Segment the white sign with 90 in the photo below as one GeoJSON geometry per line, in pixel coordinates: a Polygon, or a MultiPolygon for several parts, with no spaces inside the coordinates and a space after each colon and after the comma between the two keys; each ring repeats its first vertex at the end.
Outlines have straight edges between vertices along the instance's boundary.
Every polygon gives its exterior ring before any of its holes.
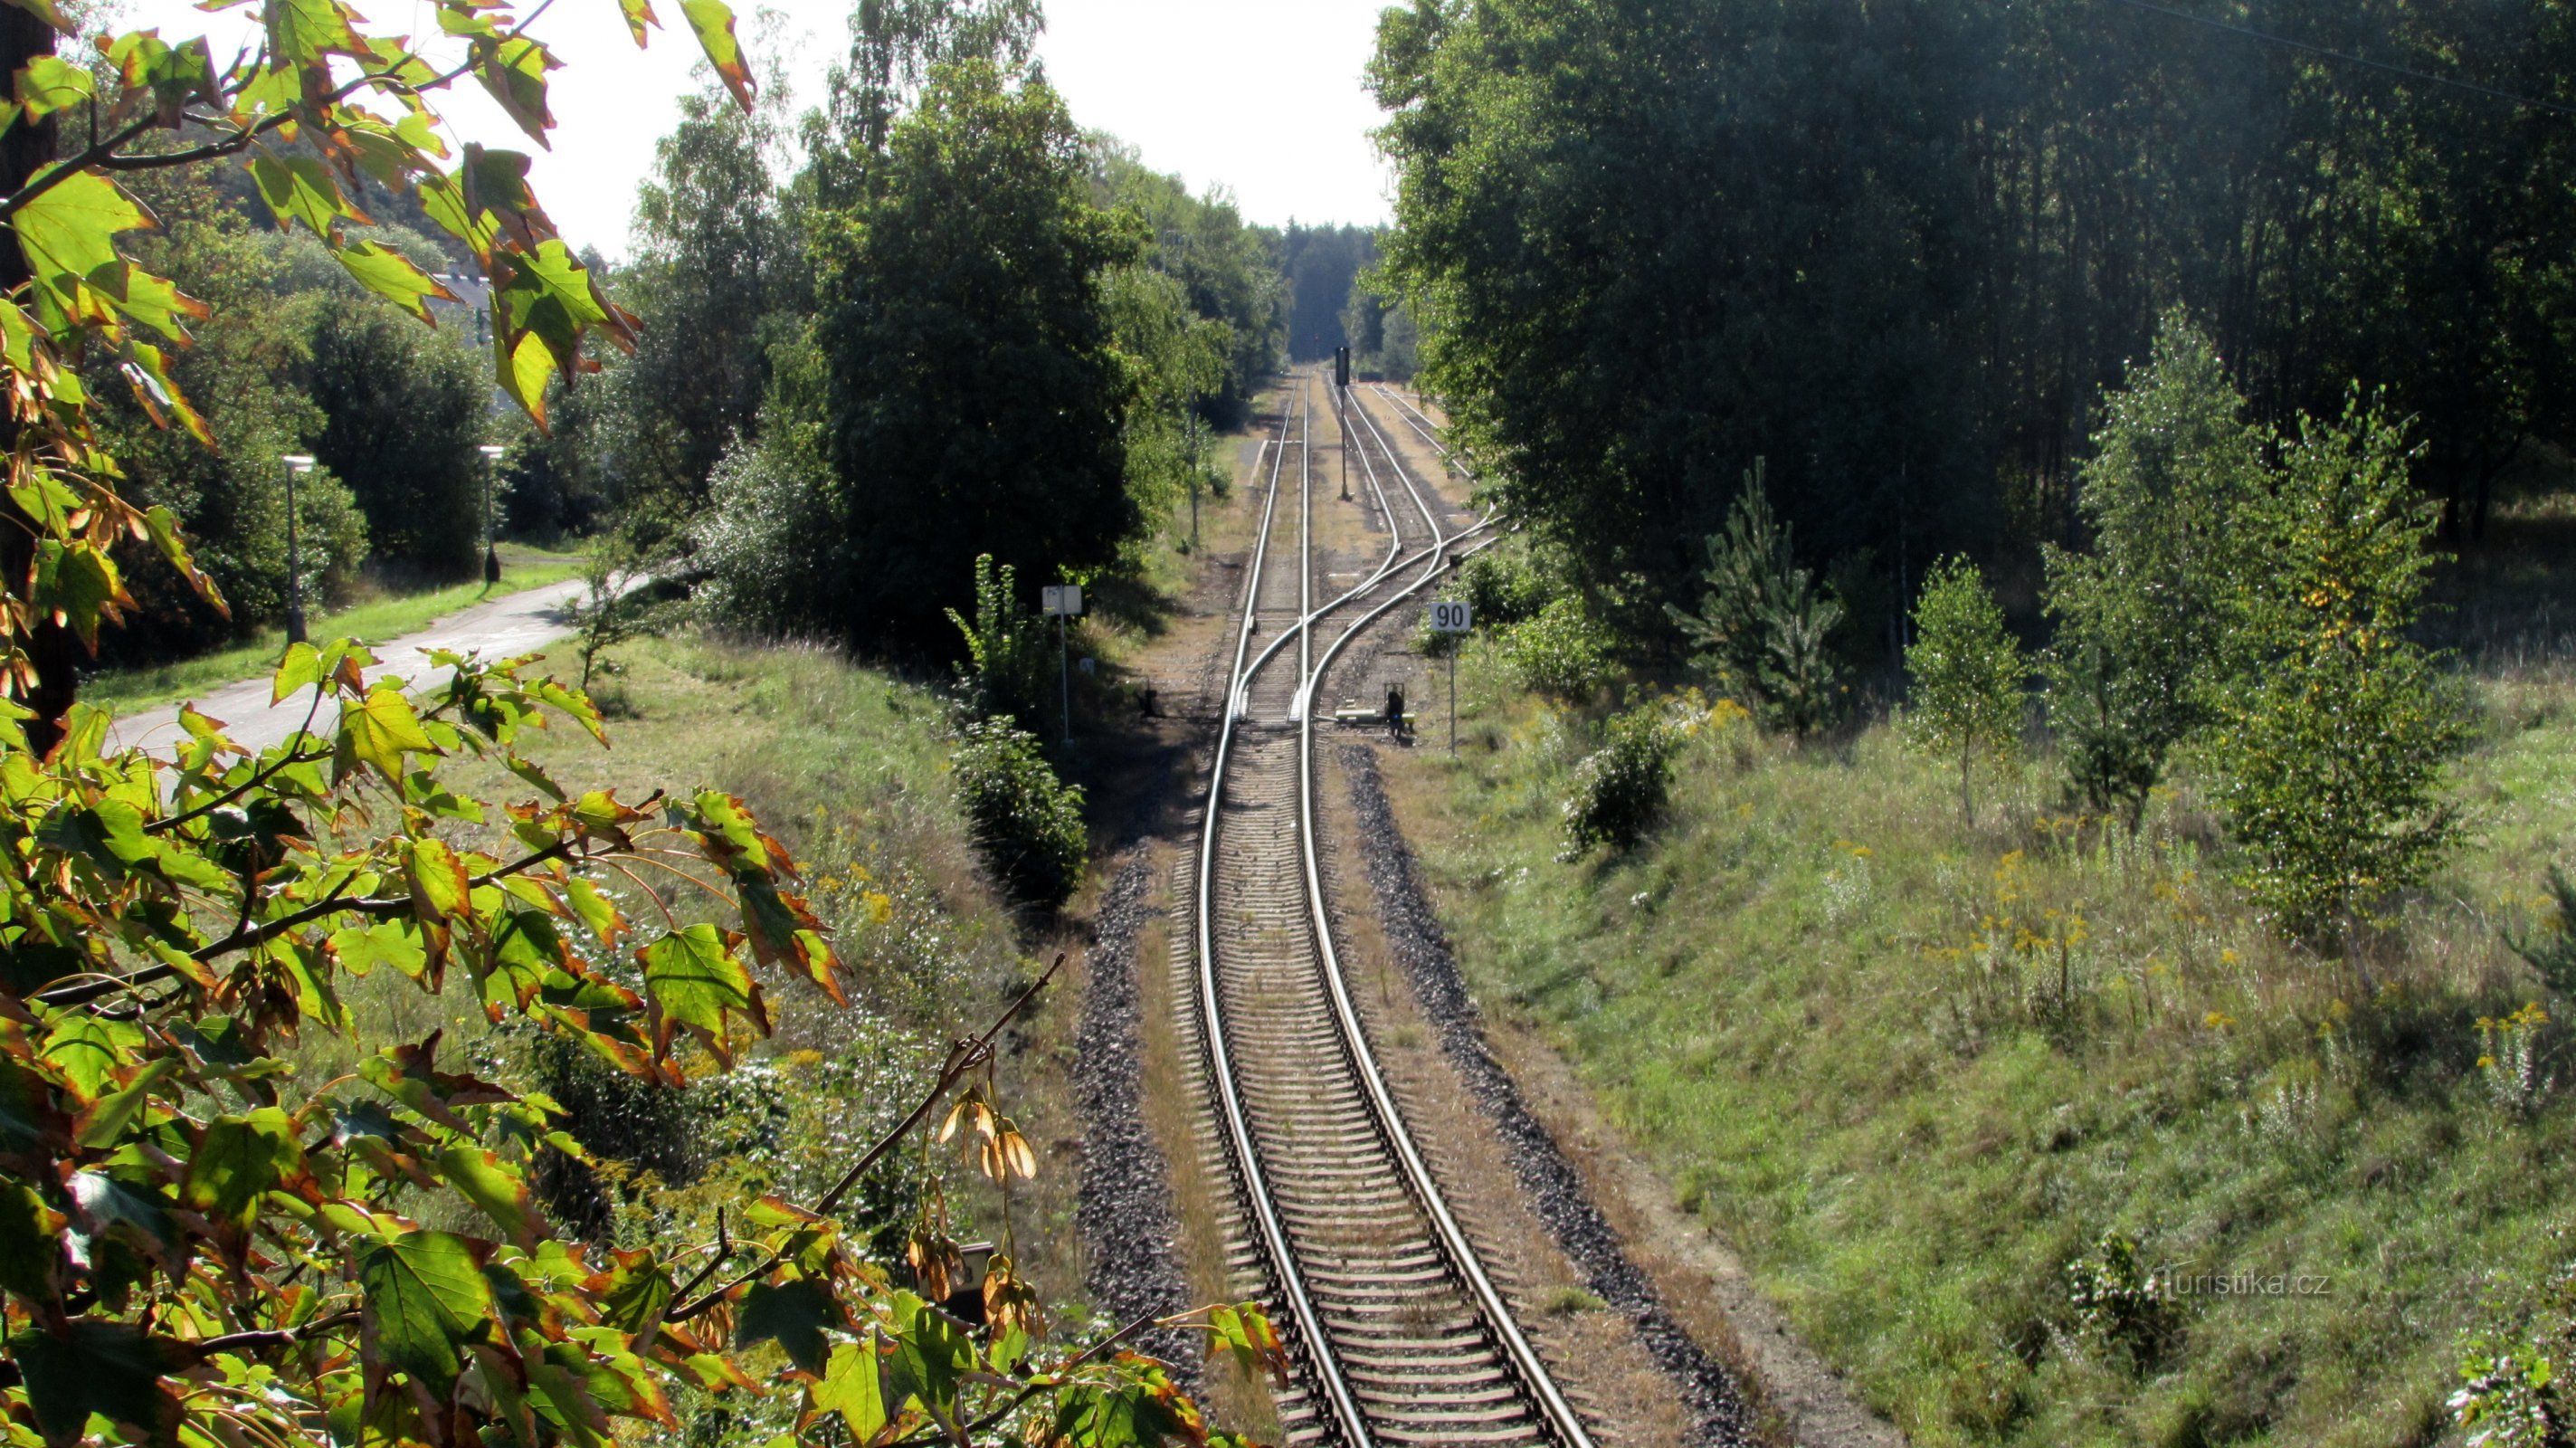
{"type": "Polygon", "coordinates": [[[1435,600],[1431,606],[1430,625],[1433,631],[1445,633],[1465,633],[1471,631],[1471,608],[1469,602],[1453,600],[1435,600]]]}
{"type": "Polygon", "coordinates": [[[1042,585],[1042,609],[1045,616],[1077,616],[1084,612],[1080,585],[1042,585]]]}

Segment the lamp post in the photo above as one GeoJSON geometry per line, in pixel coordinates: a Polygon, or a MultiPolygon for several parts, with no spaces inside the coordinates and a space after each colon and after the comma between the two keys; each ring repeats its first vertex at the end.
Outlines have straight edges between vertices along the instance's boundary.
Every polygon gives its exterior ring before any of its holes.
{"type": "Polygon", "coordinates": [[[306,621],[302,598],[300,547],[297,516],[296,477],[312,470],[317,460],[312,455],[290,454],[281,457],[285,473],[287,520],[287,607],[286,630],[289,643],[307,643],[306,621]]]}
{"type": "Polygon", "coordinates": [[[500,581],[501,569],[495,544],[492,487],[493,474],[505,450],[502,446],[486,444],[478,448],[483,460],[483,531],[485,547],[484,572],[487,587],[500,581]]]}

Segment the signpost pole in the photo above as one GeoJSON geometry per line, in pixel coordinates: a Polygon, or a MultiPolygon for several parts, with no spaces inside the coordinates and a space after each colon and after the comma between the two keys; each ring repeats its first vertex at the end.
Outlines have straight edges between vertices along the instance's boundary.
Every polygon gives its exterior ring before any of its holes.
{"type": "Polygon", "coordinates": [[[1454,757],[1457,743],[1457,657],[1464,644],[1464,637],[1472,629],[1472,605],[1463,600],[1436,600],[1431,607],[1431,627],[1434,632],[1448,636],[1449,690],[1449,751],[1454,757]]]}
{"type": "Polygon", "coordinates": [[[1457,649],[1453,648],[1449,660],[1449,695],[1450,711],[1449,752],[1455,756],[1457,743],[1457,701],[1456,688],[1457,666],[1457,649]]]}
{"type": "Polygon", "coordinates": [[[1072,741],[1069,682],[1069,619],[1082,611],[1080,586],[1072,584],[1042,586],[1042,612],[1057,618],[1059,637],[1060,698],[1063,744],[1069,747],[1072,741]]]}

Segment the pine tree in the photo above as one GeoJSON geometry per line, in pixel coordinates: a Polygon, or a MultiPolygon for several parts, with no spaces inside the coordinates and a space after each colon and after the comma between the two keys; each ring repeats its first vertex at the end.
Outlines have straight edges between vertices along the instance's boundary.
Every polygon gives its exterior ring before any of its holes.
{"type": "Polygon", "coordinates": [[[1796,565],[1788,526],[1775,523],[1764,481],[1765,465],[1758,459],[1730,508],[1723,531],[1704,540],[1709,564],[1702,578],[1708,588],[1695,615],[1667,604],[1667,614],[1699,648],[1693,662],[1719,679],[1724,687],[1749,695],[1774,727],[1784,727],[1802,738],[1831,719],[1839,700],[1841,670],[1827,643],[1844,610],[1820,590],[1812,573],[1796,565]]]}

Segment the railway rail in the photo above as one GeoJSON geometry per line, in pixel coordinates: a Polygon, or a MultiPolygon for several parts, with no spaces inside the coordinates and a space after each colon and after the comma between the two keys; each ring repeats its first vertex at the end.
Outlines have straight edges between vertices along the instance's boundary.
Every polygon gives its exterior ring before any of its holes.
{"type": "Polygon", "coordinates": [[[1249,565],[1202,825],[1194,891],[1195,997],[1222,1148],[1238,1188],[1252,1254],[1266,1277],[1300,1380],[1278,1403],[1292,1442],[1591,1445],[1587,1429],[1514,1319],[1408,1133],[1346,988],[1318,863],[1315,732],[1319,698],[1335,667],[1390,614],[1419,595],[1486,525],[1444,526],[1446,502],[1415,479],[1371,421],[1354,408],[1342,428],[1389,534],[1386,554],[1354,587],[1318,604],[1307,378],[1298,379],[1272,450],[1261,528],[1249,565]],[[1264,618],[1280,626],[1256,651],[1264,618]],[[1293,545],[1294,569],[1277,566],[1293,545]]]}

